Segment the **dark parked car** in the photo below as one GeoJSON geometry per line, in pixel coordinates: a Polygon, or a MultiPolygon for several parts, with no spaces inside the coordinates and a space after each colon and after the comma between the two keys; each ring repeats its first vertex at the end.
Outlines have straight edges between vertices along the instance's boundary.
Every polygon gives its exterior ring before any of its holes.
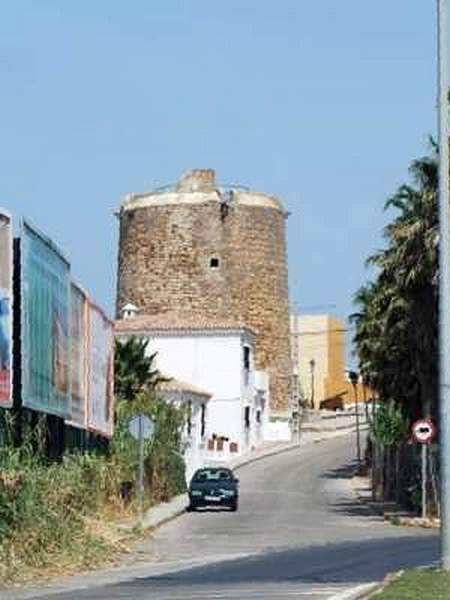
{"type": "Polygon", "coordinates": [[[194,510],[199,507],[214,506],[228,506],[232,511],[236,511],[238,507],[239,492],[238,485],[239,481],[230,469],[222,467],[211,467],[197,470],[192,477],[189,488],[189,503],[188,510],[194,510]]]}

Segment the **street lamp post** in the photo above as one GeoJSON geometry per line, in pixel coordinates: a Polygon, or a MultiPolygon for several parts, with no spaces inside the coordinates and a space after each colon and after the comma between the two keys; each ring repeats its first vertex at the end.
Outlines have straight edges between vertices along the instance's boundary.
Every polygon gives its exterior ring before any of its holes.
{"type": "Polygon", "coordinates": [[[450,570],[450,461],[449,457],[450,449],[450,316],[449,312],[450,302],[450,216],[449,193],[449,155],[448,140],[449,136],[448,111],[448,37],[447,0],[437,0],[438,34],[438,114],[439,168],[439,268],[439,389],[440,435],[441,492],[441,565],[444,570],[450,570]]]}
{"type": "Polygon", "coordinates": [[[367,424],[370,420],[369,415],[369,410],[367,400],[367,382],[364,376],[361,375],[360,379],[361,381],[363,397],[364,412],[367,424]]]}
{"type": "Polygon", "coordinates": [[[315,382],[314,378],[315,360],[311,359],[309,363],[310,367],[311,379],[311,409],[314,409],[314,392],[315,382]]]}
{"type": "Polygon", "coordinates": [[[361,466],[361,455],[360,432],[359,412],[358,399],[357,387],[358,379],[358,373],[354,371],[349,371],[348,376],[351,384],[353,388],[355,405],[356,423],[356,436],[357,452],[358,470],[361,466]]]}

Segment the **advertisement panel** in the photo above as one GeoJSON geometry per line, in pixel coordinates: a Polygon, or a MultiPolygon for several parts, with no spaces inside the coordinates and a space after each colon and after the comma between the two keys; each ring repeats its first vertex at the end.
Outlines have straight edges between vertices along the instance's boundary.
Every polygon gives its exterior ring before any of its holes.
{"type": "Polygon", "coordinates": [[[104,312],[93,303],[89,302],[89,322],[88,393],[89,429],[107,436],[111,437],[113,433],[114,385],[113,379],[114,341],[114,335],[113,322],[107,318],[104,312]]]}
{"type": "Polygon", "coordinates": [[[79,286],[72,282],[71,287],[71,296],[70,300],[71,304],[70,341],[70,377],[71,399],[71,416],[68,422],[69,424],[83,429],[87,429],[87,417],[88,387],[87,374],[88,360],[87,315],[88,305],[87,296],[79,286]]]}
{"type": "Polygon", "coordinates": [[[29,408],[70,419],[71,409],[69,360],[70,346],[70,265],[56,246],[47,238],[25,220],[22,225],[21,246],[21,270],[22,368],[22,404],[29,408]]]}
{"type": "Polygon", "coordinates": [[[13,240],[11,216],[5,210],[0,208],[0,407],[11,407],[12,403],[12,310],[13,286],[13,240]]]}

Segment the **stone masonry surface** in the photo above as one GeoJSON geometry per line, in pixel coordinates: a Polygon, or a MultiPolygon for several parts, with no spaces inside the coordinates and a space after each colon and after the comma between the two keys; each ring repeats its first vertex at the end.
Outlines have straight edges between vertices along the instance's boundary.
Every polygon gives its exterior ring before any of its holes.
{"type": "Polygon", "coordinates": [[[278,198],[234,190],[228,199],[217,189],[209,172],[200,192],[195,184],[197,170],[180,191],[150,194],[126,201],[121,209],[117,307],[118,317],[121,309],[127,302],[136,305],[142,315],[164,315],[168,321],[186,316],[228,321],[237,320],[257,331],[255,367],[270,373],[271,414],[287,415],[291,391],[291,372],[288,285],[285,232],[286,213],[278,198]]]}

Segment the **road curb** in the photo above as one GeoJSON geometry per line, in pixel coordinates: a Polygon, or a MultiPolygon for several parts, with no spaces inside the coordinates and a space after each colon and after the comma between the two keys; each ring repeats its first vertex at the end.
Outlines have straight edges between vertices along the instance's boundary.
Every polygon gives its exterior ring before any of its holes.
{"type": "Polygon", "coordinates": [[[383,581],[378,583],[373,590],[366,595],[361,597],[361,600],[369,600],[379,595],[387,586],[395,581],[403,575],[404,570],[400,570],[395,572],[387,574],[383,581]]]}
{"type": "MultiPolygon", "coordinates": [[[[330,600],[370,600],[374,599],[389,585],[401,577],[405,573],[404,569],[402,569],[397,571],[387,574],[382,581],[368,584],[362,584],[356,587],[337,594],[328,599],[330,600]]],[[[418,567],[421,568],[429,568],[429,566],[418,567]]]]}
{"type": "Polygon", "coordinates": [[[146,530],[157,528],[181,515],[186,511],[186,507],[188,503],[188,497],[186,493],[184,493],[173,498],[166,506],[163,504],[158,505],[149,510],[144,519],[142,528],[146,530]],[[162,514],[158,516],[151,515],[151,512],[155,512],[159,510],[162,514]],[[174,508],[171,508],[172,504],[174,508]]]}
{"type": "Polygon", "coordinates": [[[362,584],[355,587],[349,590],[344,591],[337,594],[329,598],[329,600],[366,600],[372,597],[374,593],[378,593],[382,588],[383,584],[381,583],[370,583],[368,584],[362,584]]]}

